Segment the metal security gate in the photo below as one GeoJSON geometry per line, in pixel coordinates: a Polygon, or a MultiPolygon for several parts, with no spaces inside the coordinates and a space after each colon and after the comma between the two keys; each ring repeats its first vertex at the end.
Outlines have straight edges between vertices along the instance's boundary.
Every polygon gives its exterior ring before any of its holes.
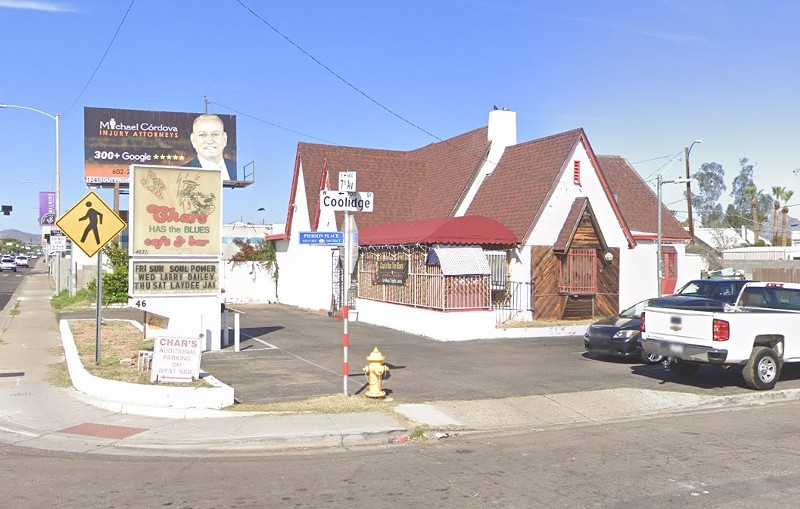
{"type": "Polygon", "coordinates": [[[331,308],[329,311],[332,313],[337,311],[341,308],[343,299],[344,276],[344,272],[340,254],[338,249],[333,249],[331,252],[331,308]]]}

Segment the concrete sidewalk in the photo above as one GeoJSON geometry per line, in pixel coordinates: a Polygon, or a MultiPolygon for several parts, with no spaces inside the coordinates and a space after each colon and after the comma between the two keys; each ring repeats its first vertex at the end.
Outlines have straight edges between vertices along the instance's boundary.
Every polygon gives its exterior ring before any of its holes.
{"type": "Polygon", "coordinates": [[[406,435],[409,429],[397,419],[380,412],[349,414],[257,415],[221,410],[179,410],[174,408],[140,407],[138,415],[121,411],[126,401],[99,400],[72,389],[53,387],[47,379],[52,365],[63,361],[59,328],[49,301],[53,292],[47,274],[35,272],[26,277],[0,316],[2,332],[0,347],[0,441],[37,448],[82,452],[117,453],[133,449],[145,449],[152,453],[174,453],[184,451],[208,451],[335,447],[388,443],[393,437],[406,435]]]}
{"type": "Polygon", "coordinates": [[[42,449],[105,454],[158,454],[169,455],[324,448],[347,448],[360,445],[386,445],[409,436],[416,425],[425,425],[429,436],[436,436],[436,432],[499,431],[575,426],[618,421],[696,409],[800,399],[800,390],[757,392],[725,397],[627,388],[468,401],[440,401],[398,404],[391,412],[286,415],[256,414],[176,406],[174,400],[166,406],[153,397],[152,405],[131,404],[120,390],[116,399],[106,393],[101,398],[88,387],[84,392],[52,386],[47,379],[52,365],[63,361],[59,328],[49,302],[52,291],[47,274],[32,270],[0,316],[2,339],[0,346],[0,442],[42,449]]]}

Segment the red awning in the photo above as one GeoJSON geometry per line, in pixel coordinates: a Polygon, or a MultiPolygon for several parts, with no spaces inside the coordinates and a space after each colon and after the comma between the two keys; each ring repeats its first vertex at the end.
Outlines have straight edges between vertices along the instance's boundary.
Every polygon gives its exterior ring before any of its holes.
{"type": "Polygon", "coordinates": [[[418,244],[452,244],[483,245],[489,244],[504,245],[512,245],[517,244],[517,239],[513,232],[500,222],[483,216],[471,215],[459,217],[453,217],[398,223],[383,224],[360,228],[358,232],[358,246],[418,244]]]}

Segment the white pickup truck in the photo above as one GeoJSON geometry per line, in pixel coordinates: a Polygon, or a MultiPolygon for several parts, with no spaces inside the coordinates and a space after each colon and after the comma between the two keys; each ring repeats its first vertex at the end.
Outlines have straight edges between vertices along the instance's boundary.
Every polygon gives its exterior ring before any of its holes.
{"type": "Polygon", "coordinates": [[[771,390],[778,381],[783,362],[800,362],[800,284],[772,282],[750,282],[743,287],[734,306],[723,312],[714,312],[645,307],[641,317],[641,344],[644,352],[665,356],[670,370],[680,376],[692,376],[703,363],[726,367],[742,365],[743,377],[748,387],[759,390],[771,390]]]}

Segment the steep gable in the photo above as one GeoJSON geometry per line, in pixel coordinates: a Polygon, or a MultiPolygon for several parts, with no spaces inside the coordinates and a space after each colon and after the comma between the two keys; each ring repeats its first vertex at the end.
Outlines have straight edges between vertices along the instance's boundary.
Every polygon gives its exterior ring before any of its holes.
{"type": "MultiPolygon", "coordinates": [[[[636,238],[645,239],[655,239],[657,235],[657,210],[658,199],[656,194],[647,184],[624,157],[612,155],[598,155],[597,159],[608,182],[609,186],[629,228],[633,231],[636,238]]],[[[662,204],[662,239],[673,241],[688,241],[690,236],[680,223],[670,212],[667,207],[662,204]]]]}
{"type": "MultiPolygon", "coordinates": [[[[328,181],[331,188],[336,188],[338,175],[340,171],[355,171],[357,175],[357,189],[363,191],[372,191],[376,197],[374,211],[370,213],[353,213],[359,227],[385,223],[409,221],[451,216],[463,192],[474,177],[478,167],[488,151],[487,127],[483,127],[441,142],[431,144],[413,151],[398,151],[304,143],[298,143],[297,158],[302,167],[309,214],[314,217],[319,205],[319,189],[328,181]]],[[[300,168],[295,165],[295,179],[300,168]]],[[[341,217],[337,213],[337,222],[341,223],[341,217]]]]}
{"type": "MultiPolygon", "coordinates": [[[[584,230],[582,237],[587,238],[586,229],[590,233],[589,237],[596,240],[600,249],[607,251],[608,247],[600,227],[597,222],[589,200],[585,197],[580,197],[575,199],[557,239],[553,246],[553,251],[557,253],[566,253],[569,249],[576,237],[584,230]]],[[[585,246],[585,239],[581,245],[585,246]]]]}
{"type": "Polygon", "coordinates": [[[504,224],[524,243],[535,222],[545,204],[554,184],[561,172],[567,158],[579,141],[582,130],[576,129],[571,131],[511,146],[507,148],[493,173],[487,177],[471,204],[467,213],[489,217],[504,224]]]}

